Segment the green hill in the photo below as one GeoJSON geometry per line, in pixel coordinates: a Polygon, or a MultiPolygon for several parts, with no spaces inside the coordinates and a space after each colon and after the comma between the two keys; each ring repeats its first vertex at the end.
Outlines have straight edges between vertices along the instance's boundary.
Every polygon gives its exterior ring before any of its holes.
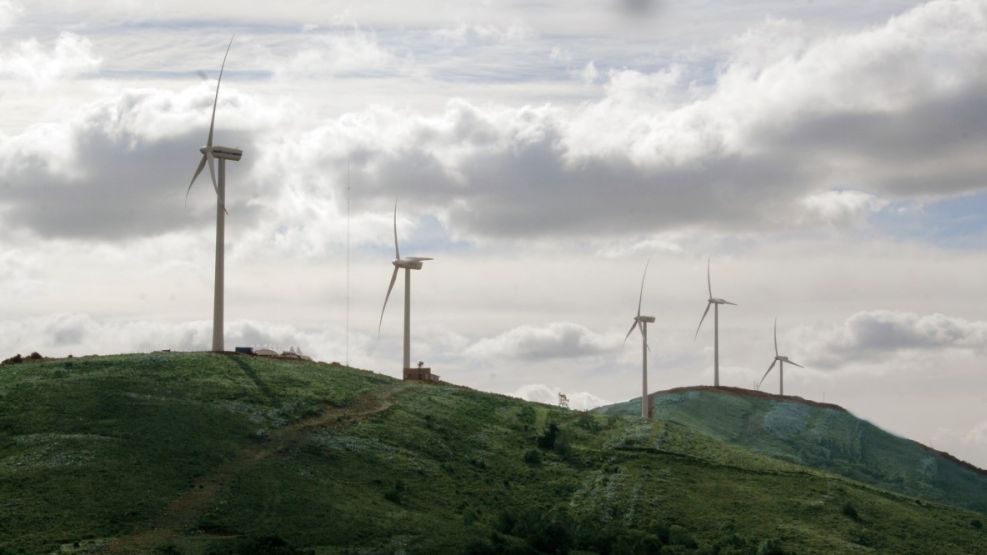
{"type": "Polygon", "coordinates": [[[824,553],[866,551],[893,553],[979,553],[987,543],[983,515],[895,494],[732,445],[685,424],[569,411],[453,386],[401,382],[369,372],[317,363],[273,360],[240,355],[159,353],[45,361],[0,367],[0,553],[540,553],[824,553]]]}
{"type": "MultiPolygon", "coordinates": [[[[797,397],[783,397],[745,389],[701,387],[676,389],[652,394],[651,400],[654,418],[676,422],[720,440],[793,463],[831,472],[899,493],[987,513],[987,472],[953,457],[910,440],[898,437],[856,417],[839,406],[808,401],[797,397]]],[[[623,403],[596,409],[603,414],[640,415],[640,397],[623,403]]]]}

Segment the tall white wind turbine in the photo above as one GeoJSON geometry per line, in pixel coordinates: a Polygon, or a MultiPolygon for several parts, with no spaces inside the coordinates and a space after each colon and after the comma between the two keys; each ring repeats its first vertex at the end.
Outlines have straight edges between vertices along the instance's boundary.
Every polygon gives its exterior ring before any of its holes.
{"type": "Polygon", "coordinates": [[[697,338],[703,322],[708,313],[711,306],[714,308],[714,386],[719,388],[719,352],[718,348],[719,344],[718,323],[718,308],[721,304],[737,306],[736,304],[721,298],[713,297],[711,288],[710,263],[708,259],[707,272],[707,277],[709,297],[705,310],[697,327],[696,336],[697,338]]]}
{"type": "Polygon", "coordinates": [[[758,384],[758,389],[773,368],[776,363],[779,365],[779,380],[780,390],[779,395],[784,396],[784,386],[783,382],[784,376],[784,366],[786,362],[800,368],[804,368],[804,367],[784,356],[779,354],[777,336],[777,319],[775,319],[774,326],[774,339],[775,357],[768,369],[758,384]]]}
{"type": "Polygon", "coordinates": [[[201,148],[202,158],[194,173],[187,190],[186,200],[196,179],[206,166],[217,196],[216,245],[214,285],[212,352],[224,351],[223,333],[224,329],[224,256],[225,226],[225,182],[226,160],[239,161],[243,152],[239,149],[213,145],[214,126],[220,86],[227,58],[235,36],[229,42],[224,56],[216,88],[206,145],[201,148]],[[219,160],[217,181],[215,159],[219,160]]]}
{"type": "Polygon", "coordinates": [[[421,270],[425,261],[433,260],[433,258],[423,257],[407,257],[403,258],[400,256],[396,223],[397,203],[395,203],[394,214],[395,259],[391,262],[394,268],[383,306],[378,329],[378,336],[380,332],[384,313],[390,295],[396,281],[399,270],[405,269],[404,320],[403,353],[403,374],[410,370],[410,324],[411,270],[421,270]]]}
{"type": "Polygon", "coordinates": [[[641,416],[646,419],[650,417],[650,399],[648,394],[647,377],[647,354],[650,349],[647,339],[647,324],[656,322],[654,316],[642,316],[641,311],[644,284],[649,263],[650,261],[646,265],[642,278],[637,314],[625,338],[625,343],[636,327],[640,330],[642,337],[642,354],[643,358],[642,373],[642,411],[641,416]]]}

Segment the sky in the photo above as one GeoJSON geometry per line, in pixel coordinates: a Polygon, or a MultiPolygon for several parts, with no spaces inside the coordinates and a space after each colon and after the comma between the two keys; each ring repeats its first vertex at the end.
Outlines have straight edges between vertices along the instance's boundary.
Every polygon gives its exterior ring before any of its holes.
{"type": "MultiPolygon", "coordinates": [[[[227,171],[226,346],[296,347],[313,357],[400,376],[403,290],[400,280],[380,320],[392,267],[394,202],[402,255],[435,257],[412,275],[412,362],[423,361],[447,382],[554,403],[560,390],[580,409],[640,396],[641,337],[623,338],[634,317],[645,263],[643,311],[657,319],[649,328],[651,390],[713,383],[712,326],[695,331],[707,299],[706,268],[710,262],[713,294],[736,303],[720,313],[721,384],[752,389],[773,360],[773,322],[782,352],[807,368],[786,368],[785,393],[837,404],[888,430],[987,467],[987,73],[987,0],[757,1],[583,0],[368,3],[298,0],[269,3],[167,1],[0,0],[0,355],[37,351],[48,356],[207,349],[210,345],[216,197],[206,176],[185,195],[207,134],[216,78],[226,45],[234,34],[216,114],[216,143],[245,151],[227,171]]],[[[774,372],[761,389],[778,390],[774,372]]]]}

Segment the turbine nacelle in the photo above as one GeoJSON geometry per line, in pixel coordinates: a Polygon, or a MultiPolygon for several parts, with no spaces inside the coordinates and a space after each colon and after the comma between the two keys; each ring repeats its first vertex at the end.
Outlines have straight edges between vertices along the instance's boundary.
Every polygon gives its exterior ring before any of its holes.
{"type": "Polygon", "coordinates": [[[200,152],[205,156],[207,156],[207,151],[211,150],[213,158],[237,161],[241,159],[243,151],[240,149],[218,146],[209,146],[207,145],[200,148],[200,152]]]}
{"type": "Polygon", "coordinates": [[[708,303],[715,304],[723,304],[736,306],[736,304],[721,298],[712,298],[712,297],[708,299],[708,303]]]}
{"type": "Polygon", "coordinates": [[[636,322],[649,323],[654,323],[656,320],[656,318],[652,316],[638,316],[634,318],[636,322]]]}
{"type": "Polygon", "coordinates": [[[422,269],[424,261],[433,260],[433,258],[423,257],[410,257],[406,258],[393,260],[392,263],[396,268],[401,268],[414,270],[418,270],[422,269]]]}

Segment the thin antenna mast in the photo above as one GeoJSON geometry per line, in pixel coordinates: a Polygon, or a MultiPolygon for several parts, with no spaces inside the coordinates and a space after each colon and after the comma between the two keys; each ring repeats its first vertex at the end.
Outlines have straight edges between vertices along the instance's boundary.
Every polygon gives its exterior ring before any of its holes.
{"type": "Polygon", "coordinates": [[[348,159],[347,166],[347,192],[346,196],[347,204],[347,221],[346,244],[346,366],[350,367],[349,348],[350,316],[350,162],[348,159]]]}

